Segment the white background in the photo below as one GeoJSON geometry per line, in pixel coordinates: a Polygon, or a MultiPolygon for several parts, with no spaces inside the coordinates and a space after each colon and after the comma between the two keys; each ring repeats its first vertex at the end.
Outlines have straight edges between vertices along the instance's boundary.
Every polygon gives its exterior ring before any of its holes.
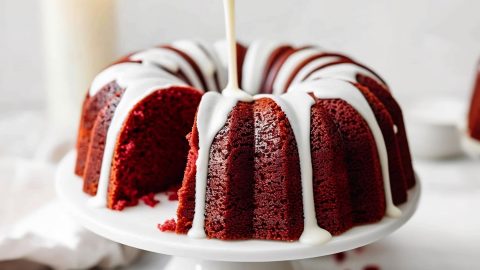
{"type": "MultiPolygon", "coordinates": [[[[371,0],[366,1],[346,0],[335,1],[317,0],[238,0],[238,37],[245,42],[260,38],[268,38],[299,42],[311,42],[320,44],[328,49],[343,51],[368,64],[385,77],[402,103],[419,94],[451,93],[465,98],[469,96],[476,62],[480,52],[480,1],[470,0],[427,0],[393,1],[371,0]]],[[[4,109],[42,108],[44,90],[41,22],[40,5],[42,0],[0,0],[0,106],[4,109]]],[[[194,37],[215,40],[223,37],[222,5],[220,0],[117,0],[118,40],[117,55],[177,39],[194,37]]]]}

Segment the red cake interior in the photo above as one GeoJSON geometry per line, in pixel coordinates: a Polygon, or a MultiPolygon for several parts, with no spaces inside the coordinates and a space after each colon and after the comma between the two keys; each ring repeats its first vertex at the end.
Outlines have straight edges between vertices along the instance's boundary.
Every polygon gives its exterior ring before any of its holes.
{"type": "Polygon", "coordinates": [[[200,99],[200,93],[194,89],[175,87],[160,90],[150,95],[135,106],[123,126],[115,148],[115,153],[112,165],[111,175],[112,179],[109,186],[108,206],[115,209],[120,209],[124,207],[137,204],[139,197],[151,193],[155,193],[166,190],[171,186],[179,183],[182,179],[188,151],[188,145],[185,137],[191,128],[198,103],[200,99]]]}

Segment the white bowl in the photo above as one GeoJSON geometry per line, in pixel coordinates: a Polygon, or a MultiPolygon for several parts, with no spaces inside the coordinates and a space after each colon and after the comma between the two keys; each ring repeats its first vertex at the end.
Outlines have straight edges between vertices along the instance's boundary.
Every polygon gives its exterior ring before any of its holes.
{"type": "Polygon", "coordinates": [[[464,122],[466,108],[465,103],[455,98],[441,97],[429,97],[423,98],[409,105],[405,111],[405,117],[408,135],[412,153],[416,157],[427,159],[442,159],[456,157],[463,153],[461,145],[461,134],[458,127],[464,122]]]}

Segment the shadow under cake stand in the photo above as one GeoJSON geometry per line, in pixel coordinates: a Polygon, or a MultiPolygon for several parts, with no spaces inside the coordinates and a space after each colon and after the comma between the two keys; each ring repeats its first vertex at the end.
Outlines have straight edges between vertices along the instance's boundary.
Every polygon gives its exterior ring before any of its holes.
{"type": "Polygon", "coordinates": [[[255,240],[239,241],[223,241],[212,239],[192,239],[185,235],[160,232],[156,225],[176,216],[177,201],[169,201],[165,195],[161,194],[156,196],[161,202],[153,208],[147,206],[142,203],[135,207],[130,207],[121,211],[114,211],[104,208],[96,208],[89,206],[88,201],[91,197],[82,191],[82,180],[74,174],[74,168],[76,153],[72,151],[64,157],[59,166],[56,175],[56,188],[58,196],[64,205],[85,228],[99,235],[119,243],[140,249],[173,256],[165,268],[169,270],[174,269],[199,269],[206,270],[229,269],[276,269],[281,270],[296,269],[294,260],[324,256],[360,247],[376,241],[392,233],[406,223],[413,215],[417,207],[420,196],[420,184],[418,180],[416,187],[408,192],[409,198],[408,202],[400,206],[403,215],[397,219],[385,217],[378,223],[355,227],[339,236],[335,236],[328,243],[321,245],[309,245],[298,242],[290,242],[255,240]]]}

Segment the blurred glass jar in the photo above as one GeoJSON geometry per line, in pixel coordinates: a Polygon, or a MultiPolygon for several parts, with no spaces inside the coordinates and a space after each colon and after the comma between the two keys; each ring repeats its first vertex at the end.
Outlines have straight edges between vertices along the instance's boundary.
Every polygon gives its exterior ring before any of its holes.
{"type": "Polygon", "coordinates": [[[80,108],[88,88],[95,75],[112,62],[115,54],[115,0],[42,0],[43,26],[43,31],[46,61],[47,103],[50,120],[56,131],[63,131],[65,136],[74,135],[79,118],[80,108]]]}

